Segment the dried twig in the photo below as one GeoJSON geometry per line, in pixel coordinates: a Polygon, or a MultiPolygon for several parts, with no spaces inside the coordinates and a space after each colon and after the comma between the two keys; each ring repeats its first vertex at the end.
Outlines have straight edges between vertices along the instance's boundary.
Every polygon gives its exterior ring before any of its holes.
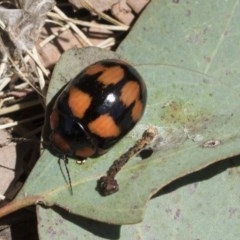
{"type": "Polygon", "coordinates": [[[55,6],[53,9],[58,15],[63,18],[77,35],[79,40],[79,41],[83,43],[88,46],[93,46],[93,44],[91,42],[85,35],[76,25],[71,22],[68,21],[68,17],[57,7],[55,6]]]}

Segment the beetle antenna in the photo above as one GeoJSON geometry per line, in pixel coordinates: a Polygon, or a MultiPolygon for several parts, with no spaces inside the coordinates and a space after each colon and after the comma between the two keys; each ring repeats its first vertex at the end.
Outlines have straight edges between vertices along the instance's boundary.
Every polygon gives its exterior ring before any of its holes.
{"type": "Polygon", "coordinates": [[[72,183],[69,170],[67,166],[68,159],[67,159],[65,155],[64,159],[64,163],[66,170],[69,183],[70,187],[70,192],[72,196],[73,194],[73,192],[72,183]]]}
{"type": "MultiPolygon", "coordinates": [[[[64,155],[62,159],[64,163],[67,174],[67,176],[70,188],[70,194],[73,195],[73,191],[71,178],[69,170],[67,165],[68,161],[67,157],[64,155]]],[[[59,157],[59,166],[60,164],[60,160],[61,160],[59,157]]],[[[64,176],[63,172],[62,173],[64,176]]],[[[66,178],[65,179],[66,181],[66,178]]]]}

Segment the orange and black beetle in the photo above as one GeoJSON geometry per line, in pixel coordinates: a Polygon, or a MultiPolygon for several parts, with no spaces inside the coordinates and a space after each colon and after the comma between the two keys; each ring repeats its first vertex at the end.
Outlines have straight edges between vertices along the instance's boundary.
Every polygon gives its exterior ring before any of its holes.
{"type": "Polygon", "coordinates": [[[97,62],[87,67],[72,80],[69,82],[57,98],[50,116],[51,135],[50,139],[52,146],[57,153],[62,156],[66,156],[78,159],[99,156],[105,153],[134,127],[143,114],[146,103],[147,93],[145,84],[138,72],[131,66],[121,60],[108,59],[97,62]]]}

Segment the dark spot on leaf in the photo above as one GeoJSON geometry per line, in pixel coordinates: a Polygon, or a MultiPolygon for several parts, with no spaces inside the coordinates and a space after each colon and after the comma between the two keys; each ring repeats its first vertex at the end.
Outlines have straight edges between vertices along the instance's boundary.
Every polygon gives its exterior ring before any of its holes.
{"type": "Polygon", "coordinates": [[[152,155],[153,151],[150,147],[149,149],[145,149],[139,153],[139,155],[143,160],[150,157],[152,155]]]}

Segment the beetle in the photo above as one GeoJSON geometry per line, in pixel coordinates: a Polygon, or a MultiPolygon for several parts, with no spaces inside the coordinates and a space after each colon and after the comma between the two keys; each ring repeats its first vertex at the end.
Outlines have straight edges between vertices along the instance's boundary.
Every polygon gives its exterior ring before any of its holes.
{"type": "Polygon", "coordinates": [[[94,63],[87,67],[82,71],[65,86],[57,98],[51,111],[50,118],[50,126],[51,130],[50,139],[51,145],[55,153],[60,156],[82,160],[89,157],[97,157],[105,153],[129,132],[141,118],[145,109],[147,97],[147,91],[145,83],[139,73],[130,64],[118,59],[106,59],[94,63]]]}

